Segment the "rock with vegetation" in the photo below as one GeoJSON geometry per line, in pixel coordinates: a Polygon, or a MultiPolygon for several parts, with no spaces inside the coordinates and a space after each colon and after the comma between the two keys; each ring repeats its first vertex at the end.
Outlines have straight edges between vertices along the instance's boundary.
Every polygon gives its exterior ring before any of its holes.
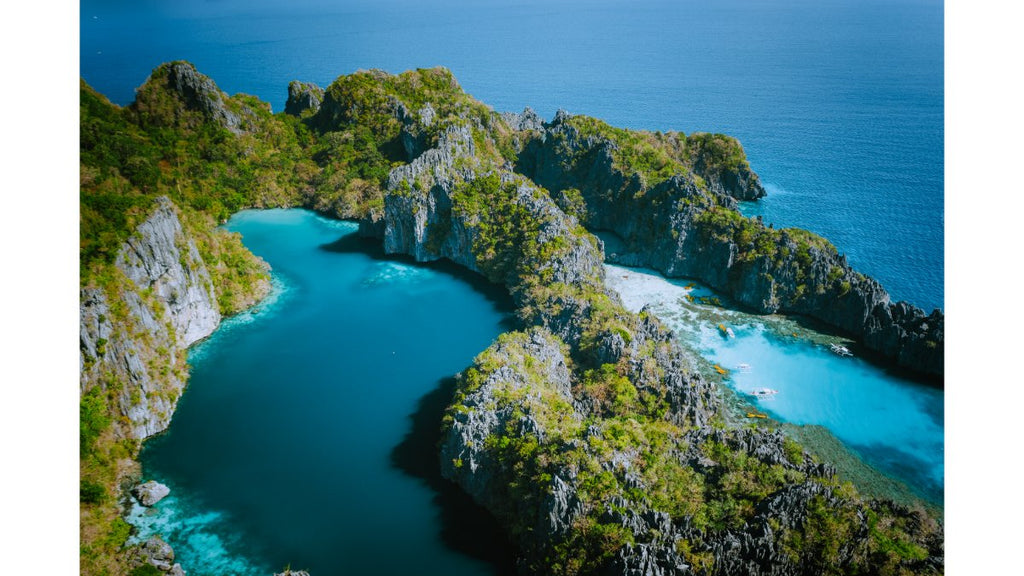
{"type": "Polygon", "coordinates": [[[125,242],[113,265],[97,278],[96,285],[82,288],[80,316],[80,360],[83,392],[98,390],[112,398],[125,422],[120,433],[127,437],[140,440],[165,430],[185,382],[184,351],[192,343],[211,334],[221,319],[211,279],[194,241],[185,235],[176,211],[168,198],[157,199],[155,211],[136,228],[136,233],[125,242]]]}
{"type": "Polygon", "coordinates": [[[319,111],[324,95],[323,89],[313,83],[309,83],[297,81],[292,81],[288,87],[288,96],[285,107],[285,113],[297,116],[301,116],[309,111],[310,114],[314,114],[319,111]]]}
{"type": "Polygon", "coordinates": [[[814,317],[857,337],[869,348],[894,359],[900,365],[929,375],[942,376],[944,359],[943,314],[938,310],[929,315],[906,302],[892,303],[887,292],[876,281],[853,270],[835,247],[825,239],[801,229],[774,229],[757,219],[745,218],[735,208],[735,200],[753,200],[765,194],[736,140],[720,134],[654,133],[617,129],[595,119],[561,112],[529,141],[517,161],[517,170],[553,192],[563,208],[579,213],[589,229],[616,233],[624,242],[624,250],[608,255],[613,262],[653,268],[670,277],[697,278],[760,313],[788,312],[814,317]]]}
{"type": "Polygon", "coordinates": [[[130,560],[130,565],[134,568],[132,573],[145,572],[146,568],[154,569],[161,573],[165,573],[174,576],[183,576],[185,573],[180,564],[174,563],[175,555],[172,547],[158,536],[154,536],[142,543],[131,548],[129,552],[130,560]]]}
{"type": "Polygon", "coordinates": [[[160,68],[147,80],[147,84],[165,81],[170,89],[178,96],[178,100],[188,109],[200,112],[205,120],[211,121],[235,134],[240,134],[251,129],[255,113],[246,107],[229,106],[227,97],[209,77],[199,73],[191,63],[179,61],[160,68]]]}

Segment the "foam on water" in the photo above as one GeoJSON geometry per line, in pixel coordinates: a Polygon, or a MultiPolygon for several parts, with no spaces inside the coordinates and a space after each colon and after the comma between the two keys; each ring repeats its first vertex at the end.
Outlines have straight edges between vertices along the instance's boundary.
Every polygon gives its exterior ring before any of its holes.
{"type": "Polygon", "coordinates": [[[944,411],[942,391],[895,376],[860,358],[843,358],[831,352],[827,345],[840,339],[804,328],[791,319],[778,316],[761,316],[699,303],[700,297],[715,298],[712,291],[693,282],[668,280],[651,271],[606,265],[607,284],[619,293],[628,309],[636,311],[647,305],[675,331],[682,344],[729,371],[723,382],[778,420],[798,424],[823,424],[867,463],[906,483],[914,492],[937,504],[942,504],[944,480],[944,411]],[[758,397],[752,392],[766,388],[778,393],[758,397]],[[720,325],[732,331],[733,336],[723,334],[720,325]]]}
{"type": "Polygon", "coordinates": [[[138,530],[128,541],[129,545],[143,542],[154,536],[174,542],[175,561],[189,568],[189,574],[210,574],[244,576],[265,576],[274,572],[273,567],[255,565],[250,555],[246,554],[245,545],[238,536],[239,532],[233,529],[231,519],[222,511],[211,511],[205,506],[190,502],[187,495],[178,496],[172,487],[172,493],[149,509],[134,502],[126,520],[138,530]]]}
{"type": "Polygon", "coordinates": [[[369,286],[380,284],[393,284],[400,283],[409,285],[421,282],[429,277],[432,273],[429,269],[397,262],[378,262],[373,267],[369,275],[363,280],[363,284],[369,286]]]}
{"type": "Polygon", "coordinates": [[[288,301],[292,293],[286,279],[277,274],[271,273],[271,292],[255,306],[224,319],[216,331],[207,338],[197,343],[190,348],[188,356],[190,363],[199,362],[209,350],[216,347],[218,342],[229,337],[238,330],[257,322],[268,322],[281,310],[288,301]]]}

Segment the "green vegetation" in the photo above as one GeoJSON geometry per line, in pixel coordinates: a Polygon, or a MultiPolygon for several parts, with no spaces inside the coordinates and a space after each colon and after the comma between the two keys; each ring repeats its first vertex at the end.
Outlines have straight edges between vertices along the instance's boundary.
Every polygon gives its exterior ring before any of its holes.
{"type": "Polygon", "coordinates": [[[744,150],[737,139],[723,134],[694,133],[686,138],[687,156],[694,162],[701,164],[702,173],[719,175],[728,172],[737,172],[741,170],[750,170],[744,150]]]}
{"type": "MultiPolygon", "coordinates": [[[[679,132],[654,132],[617,128],[592,117],[577,115],[569,118],[566,123],[576,130],[580,139],[593,145],[608,143],[613,160],[613,166],[628,178],[636,176],[640,178],[642,190],[646,190],[674,176],[692,177],[700,188],[707,188],[706,178],[711,176],[717,179],[726,173],[735,173],[749,168],[743,148],[735,138],[721,134],[696,133],[687,136],[679,132]]],[[[580,150],[570,150],[567,143],[563,143],[565,155],[572,158],[589,152],[591,147],[585,146],[580,150]]]]}
{"type": "Polygon", "coordinates": [[[789,295],[790,303],[795,303],[805,295],[824,293],[831,289],[839,296],[845,296],[851,289],[849,270],[838,266],[832,266],[823,280],[814,271],[815,261],[814,252],[835,257],[838,253],[835,246],[822,237],[805,230],[795,228],[775,229],[765,226],[757,220],[746,218],[734,210],[716,206],[699,213],[694,220],[696,230],[705,244],[732,243],[737,247],[736,261],[740,266],[755,265],[763,260],[769,264],[769,276],[781,277],[790,273],[796,279],[796,289],[789,295]]]}
{"type": "Polygon", "coordinates": [[[519,182],[513,181],[502,184],[497,174],[490,174],[473,180],[459,187],[452,195],[452,213],[475,224],[479,234],[474,250],[478,267],[491,280],[497,282],[507,282],[518,273],[525,273],[526,256],[537,250],[537,237],[541,221],[516,199],[519,182]]]}

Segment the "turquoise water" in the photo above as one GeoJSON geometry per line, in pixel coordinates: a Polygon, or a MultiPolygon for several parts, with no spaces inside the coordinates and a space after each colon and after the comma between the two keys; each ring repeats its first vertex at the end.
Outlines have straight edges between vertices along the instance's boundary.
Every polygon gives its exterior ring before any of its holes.
{"type": "Polygon", "coordinates": [[[168,484],[173,494],[148,514],[136,509],[131,521],[140,527],[139,539],[162,533],[190,575],[266,575],[289,565],[318,574],[505,574],[511,565],[510,553],[497,526],[462,493],[439,477],[436,448],[442,407],[450,400],[451,376],[466,367],[506,326],[511,303],[503,290],[450,267],[426,267],[383,257],[376,242],[357,239],[355,224],[329,221],[301,209],[237,213],[226,227],[242,234],[246,246],[272,264],[277,282],[275,295],[252,312],[229,320],[212,337],[191,351],[191,380],[167,433],[147,442],[141,458],[145,476],[168,484]]]}
{"type": "Polygon", "coordinates": [[[943,504],[944,473],[944,398],[943,391],[911,381],[858,357],[841,357],[831,352],[826,344],[839,339],[823,337],[785,318],[757,316],[687,301],[686,296],[715,296],[709,289],[686,281],[666,280],[654,272],[606,265],[608,284],[619,292],[628,308],[635,311],[648,304],[676,333],[681,341],[730,373],[723,381],[755,406],[779,420],[796,424],[818,424],[826,427],[869,465],[903,482],[920,496],[939,505],[943,504]],[[767,396],[755,396],[750,393],[765,388],[778,392],[767,396]],[[734,336],[723,335],[719,323],[732,331],[734,336]]]}
{"type": "Polygon", "coordinates": [[[721,132],[739,137],[770,196],[743,209],[779,226],[799,226],[821,234],[837,245],[857,269],[878,279],[896,299],[906,299],[928,310],[943,306],[944,13],[942,0],[644,0],[626,3],[615,0],[432,0],[297,0],[289,3],[260,0],[181,0],[176,2],[83,0],[81,4],[81,69],[84,79],[117,103],[126,104],[156,64],[175,59],[189,59],[227,91],[253,93],[282,111],[289,80],[298,79],[326,85],[339,75],[363,68],[381,68],[393,72],[438,65],[449,66],[467,91],[498,110],[517,111],[530,105],[548,119],[561,107],[629,128],[721,132]]]}

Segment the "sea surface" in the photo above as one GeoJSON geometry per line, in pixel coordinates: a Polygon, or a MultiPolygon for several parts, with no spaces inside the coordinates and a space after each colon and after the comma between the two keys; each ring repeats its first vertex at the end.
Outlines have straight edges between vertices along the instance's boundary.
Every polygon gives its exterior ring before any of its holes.
{"type": "Polygon", "coordinates": [[[358,239],[355,224],[332,221],[298,209],[241,212],[231,218],[226,227],[243,235],[244,244],[274,267],[275,294],[254,311],[230,319],[190,353],[191,378],[167,432],[147,442],[141,457],[144,476],[170,486],[172,495],[148,511],[137,506],[129,520],[140,529],[136,541],[162,534],[190,576],[268,575],[289,566],[316,574],[503,574],[512,566],[511,555],[499,526],[452,484],[440,478],[436,446],[443,409],[450,400],[454,374],[468,366],[507,326],[511,302],[504,290],[452,266],[423,266],[383,256],[377,242],[358,239]]]}
{"type": "Polygon", "coordinates": [[[261,0],[203,0],[157,1],[81,0],[81,72],[84,79],[116,103],[127,105],[153,68],[167,60],[188,59],[229,93],[253,93],[282,111],[291,79],[327,85],[339,75],[376,67],[395,73],[418,67],[447,66],[469,93],[500,111],[517,111],[529,106],[548,119],[560,108],[601,118],[615,125],[639,129],[720,132],[739,137],[770,195],[742,208],[747,215],[759,214],[776,226],[799,226],[830,239],[858,270],[877,278],[896,299],[905,299],[927,310],[944,305],[943,224],[944,14],[941,0],[659,0],[624,2],[616,0],[432,0],[298,0],[290,3],[261,0]]]}

